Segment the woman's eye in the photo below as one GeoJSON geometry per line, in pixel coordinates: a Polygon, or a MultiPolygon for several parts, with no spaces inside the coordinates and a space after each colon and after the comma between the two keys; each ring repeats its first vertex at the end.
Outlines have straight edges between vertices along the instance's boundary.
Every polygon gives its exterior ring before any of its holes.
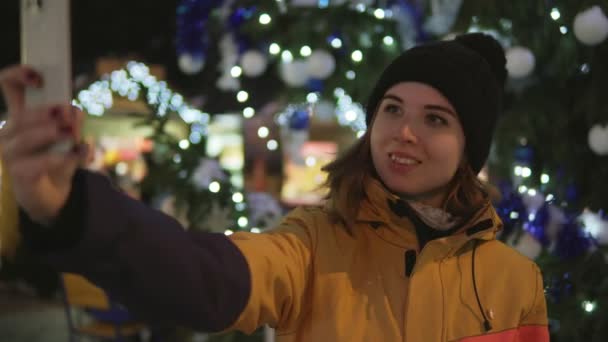
{"type": "Polygon", "coordinates": [[[400,109],[399,106],[392,104],[387,104],[384,108],[384,112],[391,113],[399,113],[400,109]]]}
{"type": "Polygon", "coordinates": [[[428,114],[427,117],[427,119],[431,124],[439,126],[443,126],[448,124],[448,122],[446,119],[439,115],[433,114],[428,114]]]}

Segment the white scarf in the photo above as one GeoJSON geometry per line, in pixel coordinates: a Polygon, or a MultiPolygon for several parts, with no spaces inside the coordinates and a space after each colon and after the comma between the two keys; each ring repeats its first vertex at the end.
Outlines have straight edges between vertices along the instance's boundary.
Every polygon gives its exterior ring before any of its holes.
{"type": "Polygon", "coordinates": [[[455,227],[460,221],[460,219],[445,211],[439,208],[434,207],[415,201],[406,201],[410,206],[417,214],[420,219],[431,228],[442,231],[446,231],[455,227]]]}

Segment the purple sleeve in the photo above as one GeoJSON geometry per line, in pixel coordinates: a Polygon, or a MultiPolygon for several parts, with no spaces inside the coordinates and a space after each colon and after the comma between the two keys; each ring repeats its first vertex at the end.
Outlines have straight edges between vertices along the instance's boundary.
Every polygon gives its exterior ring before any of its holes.
{"type": "Polygon", "coordinates": [[[174,219],[131,198],[113,188],[105,177],[80,169],[74,177],[73,189],[66,204],[52,227],[42,227],[33,222],[21,211],[20,224],[25,247],[53,265],[58,271],[80,273],[118,299],[136,314],[150,321],[185,326],[199,330],[212,332],[226,329],[236,320],[246,305],[251,291],[250,273],[245,258],[237,247],[223,234],[195,232],[187,232],[174,219]]]}

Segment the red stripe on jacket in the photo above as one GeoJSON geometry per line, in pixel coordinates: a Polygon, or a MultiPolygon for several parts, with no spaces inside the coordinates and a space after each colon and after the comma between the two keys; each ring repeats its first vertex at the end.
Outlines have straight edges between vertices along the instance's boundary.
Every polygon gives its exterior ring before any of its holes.
{"type": "Polygon", "coordinates": [[[465,338],[460,340],[459,342],[549,342],[549,334],[546,326],[523,326],[518,328],[508,330],[497,333],[465,338]]]}

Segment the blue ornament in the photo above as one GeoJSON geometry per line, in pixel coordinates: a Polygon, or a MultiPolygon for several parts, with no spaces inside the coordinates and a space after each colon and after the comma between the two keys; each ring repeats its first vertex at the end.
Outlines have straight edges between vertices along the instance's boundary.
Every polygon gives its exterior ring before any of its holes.
{"type": "Polygon", "coordinates": [[[515,160],[519,162],[524,163],[530,164],[533,162],[534,156],[534,151],[531,146],[526,145],[525,146],[521,146],[515,149],[515,160]]]}
{"type": "Polygon", "coordinates": [[[538,241],[544,246],[548,246],[550,242],[546,234],[546,226],[549,220],[549,216],[548,207],[546,203],[534,214],[534,219],[525,223],[524,228],[529,233],[538,241]]]}
{"type": "Polygon", "coordinates": [[[224,2],[220,0],[182,0],[177,7],[176,14],[176,49],[178,55],[185,55],[200,56],[203,60],[209,45],[209,38],[207,34],[208,20],[211,12],[224,2]]]}
{"type": "Polygon", "coordinates": [[[309,114],[307,110],[295,110],[292,114],[289,119],[289,128],[293,130],[304,130],[308,128],[309,126],[309,120],[310,122],[309,114]]]}
{"type": "Polygon", "coordinates": [[[317,79],[309,79],[308,82],[307,86],[309,91],[312,92],[322,92],[324,88],[324,84],[323,80],[317,79]]]}
{"type": "Polygon", "coordinates": [[[497,184],[501,192],[501,201],[495,205],[496,210],[503,223],[503,234],[507,236],[511,234],[516,226],[517,226],[526,219],[527,211],[522,199],[519,193],[513,190],[513,187],[511,183],[504,181],[497,184]]]}
{"type": "Polygon", "coordinates": [[[570,218],[568,223],[564,225],[558,237],[555,248],[554,253],[559,256],[563,260],[565,260],[578,257],[586,253],[594,243],[592,237],[587,233],[576,223],[574,218],[570,218]]]}
{"type": "Polygon", "coordinates": [[[578,199],[578,190],[575,184],[569,184],[566,190],[565,198],[567,202],[572,203],[576,202],[578,199]]]}

